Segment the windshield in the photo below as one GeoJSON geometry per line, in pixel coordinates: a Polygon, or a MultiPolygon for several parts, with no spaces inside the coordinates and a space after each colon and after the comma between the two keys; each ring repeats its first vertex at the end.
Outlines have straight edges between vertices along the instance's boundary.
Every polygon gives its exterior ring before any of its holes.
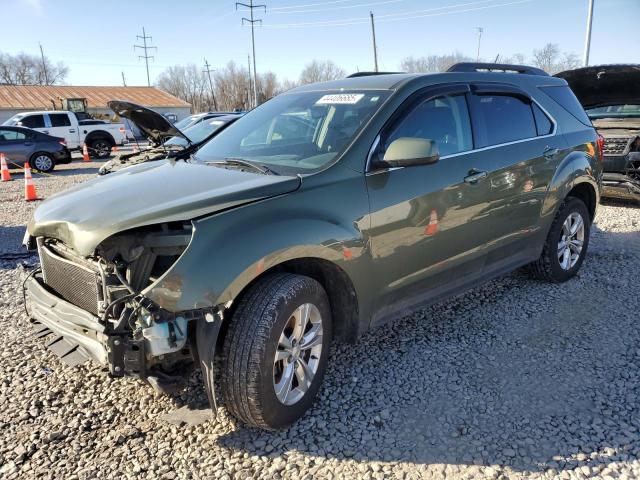
{"type": "Polygon", "coordinates": [[[2,125],[10,126],[14,126],[21,121],[20,120],[26,115],[22,114],[16,114],[4,122],[2,125]]]}
{"type": "MultiPolygon", "coordinates": [[[[221,127],[229,122],[231,120],[222,120],[213,118],[196,124],[181,131],[195,144],[202,142],[221,127]]],[[[184,147],[188,146],[188,142],[185,138],[178,136],[174,136],[165,142],[165,145],[176,145],[184,147]]]]}
{"type": "Polygon", "coordinates": [[[604,118],[640,118],[640,105],[628,104],[619,105],[587,109],[586,111],[589,117],[593,119],[604,118]]]}
{"type": "Polygon", "coordinates": [[[186,117],[183,119],[175,123],[173,126],[182,131],[187,128],[194,124],[197,121],[204,115],[200,114],[198,115],[193,115],[186,117]]]}
{"type": "Polygon", "coordinates": [[[347,146],[367,120],[375,113],[390,92],[384,91],[331,93],[323,92],[311,92],[284,94],[274,98],[239,119],[232,127],[221,132],[199,150],[197,156],[198,161],[217,161],[232,158],[248,160],[255,163],[268,166],[279,173],[308,173],[321,168],[333,160],[347,146]]]}

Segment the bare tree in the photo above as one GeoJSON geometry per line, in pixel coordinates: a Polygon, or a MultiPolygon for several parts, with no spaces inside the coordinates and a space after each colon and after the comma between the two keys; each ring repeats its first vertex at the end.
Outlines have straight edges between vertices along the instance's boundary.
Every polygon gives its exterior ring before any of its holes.
{"type": "Polygon", "coordinates": [[[178,66],[170,67],[160,74],[157,80],[157,86],[162,89],[175,96],[190,103],[194,111],[201,111],[209,109],[208,88],[203,72],[194,64],[190,64],[186,66],[178,66]]]}
{"type": "Polygon", "coordinates": [[[68,67],[61,62],[54,64],[48,57],[44,57],[44,64],[41,57],[20,53],[16,55],[12,55],[0,52],[0,83],[12,85],[51,85],[63,83],[68,73],[68,67]]]}
{"type": "Polygon", "coordinates": [[[532,62],[533,65],[544,70],[550,74],[554,74],[564,70],[567,70],[576,68],[580,65],[580,61],[576,53],[562,52],[557,44],[547,43],[542,49],[533,51],[532,62]]]}
{"type": "Polygon", "coordinates": [[[400,62],[400,70],[411,73],[425,73],[446,71],[451,66],[457,63],[475,61],[472,59],[459,52],[455,52],[451,54],[439,55],[431,55],[424,57],[407,57],[400,62]]]}
{"type": "Polygon", "coordinates": [[[314,60],[305,66],[299,77],[299,83],[304,84],[327,81],[343,78],[346,76],[346,71],[330,60],[322,61],[314,60]]]}

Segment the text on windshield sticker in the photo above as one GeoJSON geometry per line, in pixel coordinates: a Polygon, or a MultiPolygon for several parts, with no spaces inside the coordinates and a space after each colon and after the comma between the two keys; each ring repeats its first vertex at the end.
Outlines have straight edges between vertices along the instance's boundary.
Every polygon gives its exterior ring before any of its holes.
{"type": "Polygon", "coordinates": [[[355,104],[363,98],[365,94],[331,94],[322,96],[316,103],[316,105],[323,105],[346,104],[355,104]]]}

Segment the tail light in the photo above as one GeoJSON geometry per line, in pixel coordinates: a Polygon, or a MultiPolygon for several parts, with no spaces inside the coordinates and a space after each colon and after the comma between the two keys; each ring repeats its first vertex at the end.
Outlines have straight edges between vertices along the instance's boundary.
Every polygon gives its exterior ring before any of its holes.
{"type": "Polygon", "coordinates": [[[67,145],[67,143],[65,139],[59,139],[58,141],[59,145],[60,143],[61,145],[66,147],[67,145]]]}
{"type": "Polygon", "coordinates": [[[596,143],[597,143],[599,158],[601,162],[603,159],[604,153],[605,139],[602,135],[598,134],[598,137],[596,143]]]}

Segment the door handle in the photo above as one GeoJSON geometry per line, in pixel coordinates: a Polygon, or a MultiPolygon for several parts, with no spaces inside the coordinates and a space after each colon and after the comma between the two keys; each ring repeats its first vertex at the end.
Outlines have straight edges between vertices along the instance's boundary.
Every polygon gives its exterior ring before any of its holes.
{"type": "Polygon", "coordinates": [[[464,182],[470,184],[475,184],[480,180],[485,179],[488,175],[489,174],[485,171],[479,171],[474,169],[474,170],[469,171],[469,175],[464,178],[464,182]]]}
{"type": "Polygon", "coordinates": [[[33,142],[24,142],[24,146],[32,146],[33,144],[33,142]]]}
{"type": "Polygon", "coordinates": [[[75,129],[69,129],[70,134],[71,133],[75,133],[75,129]]]}
{"type": "Polygon", "coordinates": [[[557,148],[546,147],[543,152],[543,156],[547,159],[551,159],[559,153],[559,149],[557,148]]]}

